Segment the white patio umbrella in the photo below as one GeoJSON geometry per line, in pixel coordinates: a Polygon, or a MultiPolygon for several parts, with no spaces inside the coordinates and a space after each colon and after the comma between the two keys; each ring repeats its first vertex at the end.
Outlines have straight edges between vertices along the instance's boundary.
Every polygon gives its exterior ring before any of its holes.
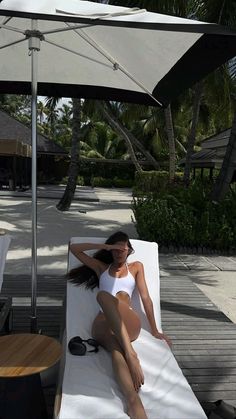
{"type": "Polygon", "coordinates": [[[32,262],[31,331],[37,331],[36,301],[37,287],[37,186],[36,182],[37,130],[36,126],[37,116],[37,95],[64,97],[78,97],[120,101],[165,106],[182,91],[189,87],[229,59],[236,55],[236,33],[225,29],[217,25],[152,13],[145,10],[124,8],[78,0],[3,0],[0,5],[0,93],[31,94],[32,98],[32,262]]]}

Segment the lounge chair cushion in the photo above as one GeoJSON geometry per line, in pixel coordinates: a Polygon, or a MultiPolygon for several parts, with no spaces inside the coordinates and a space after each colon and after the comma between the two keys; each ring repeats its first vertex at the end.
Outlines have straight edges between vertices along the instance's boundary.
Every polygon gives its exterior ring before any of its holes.
{"type": "MultiPolygon", "coordinates": [[[[202,419],[206,417],[200,405],[180,369],[171,351],[166,343],[153,337],[150,333],[149,329],[138,294],[135,292],[132,298],[133,304],[141,317],[142,329],[139,337],[133,344],[138,354],[145,377],[145,383],[142,387],[140,394],[149,419],[202,419]]],[[[62,398],[59,419],[116,419],[129,418],[125,412],[125,404],[123,396],[115,380],[113,373],[110,354],[101,348],[98,353],[89,353],[81,357],[71,355],[66,347],[66,360],[62,391],[62,398]]],[[[92,322],[99,309],[96,299],[97,290],[91,291],[68,283],[67,292],[67,345],[71,337],[78,335],[85,339],[91,336],[91,328],[92,322]]],[[[132,244],[135,250],[135,254],[130,256],[128,261],[139,260],[143,262],[147,284],[154,304],[154,309],[159,329],[161,329],[159,285],[158,249],[156,244],[132,239],[132,244]]],[[[69,254],[69,269],[78,265],[78,261],[73,255],[69,254]]],[[[94,243],[95,238],[73,238],[72,242],[85,241],[94,243]]],[[[100,242],[104,239],[96,239],[100,242]]]]}
{"type": "Polygon", "coordinates": [[[0,293],[1,291],[3,280],[3,276],[5,265],[6,258],[8,249],[10,244],[11,239],[9,235],[1,235],[0,238],[0,293]]]}

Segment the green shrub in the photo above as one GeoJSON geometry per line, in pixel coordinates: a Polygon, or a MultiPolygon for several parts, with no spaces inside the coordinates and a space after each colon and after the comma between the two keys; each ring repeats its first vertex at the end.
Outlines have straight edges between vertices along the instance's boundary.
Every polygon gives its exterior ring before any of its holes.
{"type": "Polygon", "coordinates": [[[130,188],[133,186],[133,182],[131,178],[131,180],[121,179],[117,177],[116,177],[113,179],[109,179],[101,177],[94,177],[92,178],[91,179],[91,185],[94,187],[109,187],[126,188],[130,188]]]}
{"type": "Polygon", "coordinates": [[[135,180],[134,184],[133,193],[134,196],[141,196],[150,193],[156,194],[160,194],[169,190],[171,191],[177,185],[182,183],[183,173],[177,172],[175,176],[175,180],[170,184],[169,179],[169,173],[166,171],[143,171],[141,172],[136,172],[135,176],[135,180]]]}
{"type": "Polygon", "coordinates": [[[171,193],[168,191],[159,195],[149,194],[145,196],[134,197],[132,207],[135,219],[136,227],[138,234],[141,239],[158,242],[159,245],[179,247],[179,246],[196,247],[230,251],[236,251],[236,193],[232,190],[224,200],[219,203],[215,203],[210,200],[210,195],[211,185],[202,183],[198,180],[192,183],[188,189],[179,186],[171,193]]]}
{"type": "Polygon", "coordinates": [[[168,184],[169,178],[168,172],[162,171],[144,171],[140,172],[136,172],[135,175],[134,190],[133,190],[136,195],[149,193],[152,192],[157,192],[162,190],[165,189],[166,185],[168,184]]]}
{"type": "Polygon", "coordinates": [[[158,242],[161,245],[168,246],[173,245],[177,247],[184,245],[188,241],[189,244],[193,245],[194,240],[193,233],[194,217],[191,210],[187,205],[184,209],[182,205],[173,207],[170,206],[170,202],[166,199],[158,199],[151,197],[146,198],[134,198],[132,206],[136,222],[136,226],[137,232],[140,238],[145,240],[158,242]],[[184,220],[187,215],[187,221],[184,220]]]}
{"type": "Polygon", "coordinates": [[[119,188],[132,188],[133,186],[134,181],[131,179],[121,179],[117,177],[116,176],[113,180],[113,186],[119,188]]]}
{"type": "Polygon", "coordinates": [[[91,186],[94,187],[112,187],[113,185],[112,181],[111,179],[107,179],[102,177],[95,177],[91,178],[91,186]]]}
{"type": "Polygon", "coordinates": [[[84,178],[83,176],[79,175],[77,178],[77,185],[82,186],[84,186],[85,185],[84,178]]]}

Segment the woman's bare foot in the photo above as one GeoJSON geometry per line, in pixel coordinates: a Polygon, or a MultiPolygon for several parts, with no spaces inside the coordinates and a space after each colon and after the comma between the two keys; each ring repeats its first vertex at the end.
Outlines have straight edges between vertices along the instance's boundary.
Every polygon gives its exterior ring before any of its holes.
{"type": "Polygon", "coordinates": [[[132,419],[148,419],[144,409],[143,405],[139,396],[137,394],[134,398],[133,396],[129,401],[128,399],[127,406],[128,406],[127,411],[128,416],[132,419]]]}
{"type": "Polygon", "coordinates": [[[133,382],[135,390],[138,392],[142,384],[144,384],[144,377],[139,360],[137,355],[134,350],[133,352],[126,354],[125,357],[133,382]]]}

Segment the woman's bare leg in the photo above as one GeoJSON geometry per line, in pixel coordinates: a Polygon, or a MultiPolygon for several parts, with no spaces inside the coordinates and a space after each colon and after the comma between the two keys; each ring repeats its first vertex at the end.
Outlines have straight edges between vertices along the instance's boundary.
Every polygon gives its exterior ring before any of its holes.
{"type": "Polygon", "coordinates": [[[130,334],[128,332],[124,320],[126,317],[134,315],[130,311],[128,305],[120,301],[105,291],[100,291],[97,296],[98,301],[103,310],[105,317],[110,328],[114,333],[122,349],[132,377],[134,387],[137,392],[140,387],[144,382],[144,378],[142,370],[136,353],[131,345],[131,341],[138,337],[133,335],[137,335],[137,331],[129,330],[130,334]]]}
{"type": "Polygon", "coordinates": [[[140,398],[134,387],[133,382],[128,365],[124,356],[123,350],[120,345],[115,335],[111,331],[109,327],[105,318],[101,318],[95,320],[92,332],[93,337],[98,340],[101,345],[105,347],[110,353],[111,351],[113,369],[118,383],[123,394],[126,400],[127,406],[127,413],[131,419],[147,419],[145,411],[140,398]]]}

